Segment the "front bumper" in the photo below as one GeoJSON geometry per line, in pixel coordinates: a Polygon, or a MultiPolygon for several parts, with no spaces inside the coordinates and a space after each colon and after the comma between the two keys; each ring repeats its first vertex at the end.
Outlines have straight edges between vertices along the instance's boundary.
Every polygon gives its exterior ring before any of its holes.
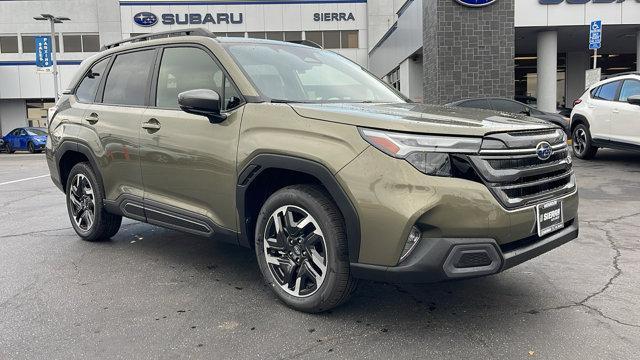
{"type": "Polygon", "coordinates": [[[533,236],[501,246],[494,239],[472,238],[435,238],[423,239],[409,256],[399,266],[384,266],[355,263],[351,264],[352,275],[358,278],[395,283],[425,283],[482,276],[498,273],[538,256],[572,240],[578,236],[579,229],[578,218],[576,217],[566,223],[564,228],[541,238],[533,236]],[[469,262],[460,264],[464,256],[468,259],[480,259],[480,266],[470,266],[469,262]]]}

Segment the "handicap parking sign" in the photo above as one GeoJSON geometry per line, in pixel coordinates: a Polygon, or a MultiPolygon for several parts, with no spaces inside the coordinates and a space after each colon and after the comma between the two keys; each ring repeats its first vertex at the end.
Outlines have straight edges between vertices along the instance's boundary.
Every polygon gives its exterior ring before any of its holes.
{"type": "Polygon", "coordinates": [[[602,24],[601,20],[595,20],[590,23],[589,44],[589,49],[598,49],[601,47],[602,39],[602,24]]]}

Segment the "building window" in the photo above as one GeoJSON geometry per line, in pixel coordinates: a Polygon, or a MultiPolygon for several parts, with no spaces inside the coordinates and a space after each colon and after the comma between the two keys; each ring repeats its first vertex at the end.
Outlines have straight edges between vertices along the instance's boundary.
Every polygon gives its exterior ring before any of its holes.
{"type": "Polygon", "coordinates": [[[358,48],[358,40],[359,30],[345,30],[343,31],[305,31],[305,39],[313,42],[327,49],[335,49],[358,48]]]}
{"type": "Polygon", "coordinates": [[[306,40],[313,42],[321,46],[322,46],[323,43],[322,38],[322,32],[320,31],[307,31],[306,30],[305,35],[306,40]]]}
{"type": "MultiPolygon", "coordinates": [[[[35,40],[36,36],[34,35],[23,35],[21,36],[22,46],[22,52],[25,53],[35,53],[35,40]]],[[[59,37],[60,36],[56,35],[56,52],[59,52],[60,46],[59,37]]]]}
{"type": "Polygon", "coordinates": [[[64,46],[64,52],[98,52],[100,47],[99,40],[99,36],[92,34],[71,34],[73,35],[63,34],[64,46]]]}
{"type": "Polygon", "coordinates": [[[0,36],[0,53],[18,53],[18,37],[16,36],[0,36]]]}
{"type": "Polygon", "coordinates": [[[399,91],[400,91],[400,85],[399,68],[397,68],[391,72],[387,75],[388,81],[389,84],[395,89],[399,91]]]}
{"type": "Polygon", "coordinates": [[[341,47],[340,44],[340,31],[324,31],[323,34],[323,47],[329,49],[337,49],[341,47]]]}
{"type": "Polygon", "coordinates": [[[243,38],[245,37],[245,33],[243,32],[229,32],[225,34],[227,35],[225,36],[230,37],[239,37],[243,38]]]}
{"type": "Polygon", "coordinates": [[[300,31],[285,31],[284,34],[284,40],[287,41],[301,41],[302,39],[302,32],[300,31]]]}
{"type": "Polygon", "coordinates": [[[248,32],[248,36],[249,38],[264,39],[266,38],[266,33],[264,32],[248,32]]]}
{"type": "Polygon", "coordinates": [[[266,32],[266,38],[270,40],[275,40],[282,41],[284,40],[284,36],[283,32],[266,32]]]}
{"type": "Polygon", "coordinates": [[[357,30],[351,30],[349,31],[341,31],[341,48],[358,48],[358,35],[359,35],[357,30]]]}

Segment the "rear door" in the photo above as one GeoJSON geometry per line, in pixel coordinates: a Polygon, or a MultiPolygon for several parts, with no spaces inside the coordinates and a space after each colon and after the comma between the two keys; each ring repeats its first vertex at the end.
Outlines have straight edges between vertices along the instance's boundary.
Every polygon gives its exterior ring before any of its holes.
{"type": "Polygon", "coordinates": [[[608,140],[611,138],[611,122],[616,104],[615,100],[617,96],[621,81],[612,81],[599,86],[591,92],[591,99],[588,100],[587,106],[593,118],[590,121],[590,130],[592,138],[608,140]]]}
{"type": "Polygon", "coordinates": [[[625,79],[619,93],[618,101],[616,102],[611,123],[611,140],[640,146],[640,106],[628,103],[627,98],[634,95],[640,95],[640,81],[633,79],[625,79]]]}
{"type": "Polygon", "coordinates": [[[141,124],[141,165],[144,190],[145,211],[149,222],[208,236],[225,230],[237,231],[237,216],[235,203],[236,189],[236,156],[243,103],[237,89],[208,48],[192,45],[166,46],[159,58],[151,93],[151,106],[145,111],[141,124]],[[207,117],[189,114],[179,109],[177,98],[179,93],[195,89],[210,89],[216,91],[224,101],[221,107],[228,117],[222,123],[212,124],[207,117]],[[154,129],[147,125],[154,124],[154,129]]]}
{"type": "Polygon", "coordinates": [[[96,103],[90,106],[86,112],[83,122],[93,135],[94,154],[98,157],[107,199],[115,200],[122,196],[129,197],[134,205],[127,207],[129,215],[135,218],[143,219],[142,201],[143,189],[140,165],[139,138],[141,117],[147,105],[148,89],[157,50],[153,48],[143,48],[116,54],[110,62],[106,78],[102,82],[96,98],[96,103]],[[139,204],[135,205],[137,199],[139,204]]]}

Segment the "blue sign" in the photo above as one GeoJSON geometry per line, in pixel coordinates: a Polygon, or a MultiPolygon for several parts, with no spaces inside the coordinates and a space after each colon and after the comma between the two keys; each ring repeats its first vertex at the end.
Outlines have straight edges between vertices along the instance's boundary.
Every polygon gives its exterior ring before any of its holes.
{"type": "Polygon", "coordinates": [[[601,20],[595,20],[590,23],[589,44],[589,49],[598,49],[601,47],[602,37],[602,24],[601,20]]]}
{"type": "Polygon", "coordinates": [[[134,15],[134,21],[137,25],[145,27],[149,27],[155,25],[158,21],[158,17],[154,14],[150,12],[141,12],[134,15]]]}
{"type": "Polygon", "coordinates": [[[465,6],[472,7],[481,7],[489,5],[493,3],[498,0],[455,0],[459,3],[465,6]]]}
{"type": "Polygon", "coordinates": [[[52,51],[51,38],[50,36],[35,36],[36,58],[36,66],[39,68],[47,68],[53,65],[52,61],[51,52],[52,51]]]}

